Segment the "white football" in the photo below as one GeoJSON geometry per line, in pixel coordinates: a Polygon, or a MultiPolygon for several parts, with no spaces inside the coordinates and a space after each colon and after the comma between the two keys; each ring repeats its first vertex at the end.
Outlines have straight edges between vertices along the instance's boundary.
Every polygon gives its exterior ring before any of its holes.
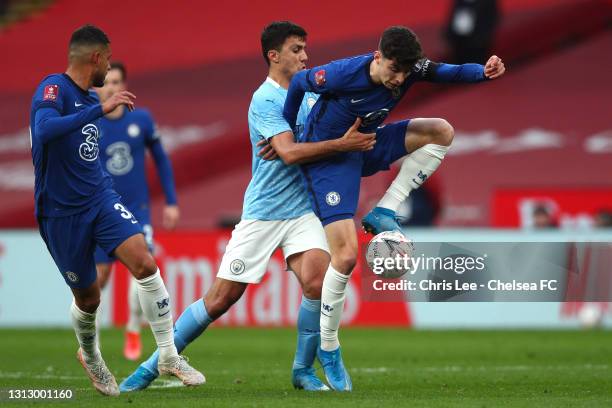
{"type": "Polygon", "coordinates": [[[387,231],[379,234],[372,238],[368,245],[366,256],[366,260],[373,273],[383,278],[399,278],[411,270],[412,266],[412,258],[414,251],[414,246],[413,242],[398,231],[387,231]]]}

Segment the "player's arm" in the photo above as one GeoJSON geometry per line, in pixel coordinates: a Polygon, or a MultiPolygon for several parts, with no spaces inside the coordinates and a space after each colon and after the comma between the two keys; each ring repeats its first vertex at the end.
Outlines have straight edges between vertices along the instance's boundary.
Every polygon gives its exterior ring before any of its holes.
{"type": "Polygon", "coordinates": [[[332,63],[306,70],[301,71],[295,74],[292,79],[289,87],[283,110],[283,116],[292,129],[295,129],[297,117],[305,92],[311,92],[319,94],[332,92],[340,86],[341,76],[338,71],[336,65],[332,63]]]}
{"type": "Polygon", "coordinates": [[[35,114],[35,133],[42,143],[46,143],[67,134],[113,110],[122,103],[132,107],[135,96],[129,92],[123,91],[114,95],[103,104],[96,104],[73,114],[62,116],[61,111],[56,105],[46,104],[41,104],[35,114]]]}
{"type": "Polygon", "coordinates": [[[436,63],[426,59],[419,62],[422,73],[422,78],[427,81],[442,83],[455,83],[459,82],[474,83],[497,78],[504,74],[505,70],[505,66],[500,58],[494,55],[487,61],[486,65],[476,64],[471,63],[459,65],[448,64],[444,63],[436,63]]]}
{"type": "Polygon", "coordinates": [[[165,151],[161,142],[160,136],[151,118],[150,125],[151,129],[150,136],[147,140],[147,146],[153,158],[158,175],[160,181],[163,189],[166,201],[166,205],[163,211],[163,224],[166,229],[173,229],[178,222],[180,214],[177,202],[177,198],[173,173],[171,162],[169,157],[165,151]]]}
{"type": "Polygon", "coordinates": [[[357,151],[364,151],[373,149],[375,142],[375,134],[364,134],[357,131],[361,124],[361,119],[357,118],[355,122],[341,138],[318,142],[295,143],[293,132],[287,131],[274,136],[267,141],[263,140],[258,143],[257,146],[264,146],[258,154],[267,160],[273,159],[275,154],[279,156],[284,163],[288,165],[306,163],[318,160],[340,152],[357,151]],[[272,149],[265,146],[268,142],[272,149]]]}
{"type": "Polygon", "coordinates": [[[35,134],[43,143],[47,143],[57,138],[67,134],[88,123],[102,116],[103,113],[101,105],[97,104],[70,115],[62,116],[60,112],[54,107],[42,107],[37,110],[35,114],[35,134]]]}

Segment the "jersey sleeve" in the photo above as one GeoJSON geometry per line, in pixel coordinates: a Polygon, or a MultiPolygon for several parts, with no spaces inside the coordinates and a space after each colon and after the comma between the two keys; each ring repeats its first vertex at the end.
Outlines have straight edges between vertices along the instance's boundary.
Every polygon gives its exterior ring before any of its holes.
{"type": "Polygon", "coordinates": [[[156,142],[160,141],[161,133],[160,135],[158,127],[153,118],[151,114],[147,109],[142,111],[144,117],[143,122],[145,129],[145,134],[144,136],[146,145],[150,146],[156,142]]]}
{"type": "Polygon", "coordinates": [[[283,116],[283,106],[280,100],[257,97],[253,105],[253,121],[252,125],[258,135],[263,137],[267,140],[274,136],[287,131],[293,131],[283,116]]]}
{"type": "Polygon", "coordinates": [[[337,90],[342,88],[344,76],[342,74],[340,67],[340,63],[337,61],[310,69],[301,71],[294,75],[290,84],[283,111],[283,115],[293,130],[295,127],[298,113],[306,92],[310,92],[318,94],[332,93],[337,90]]]}
{"type": "Polygon", "coordinates": [[[484,66],[480,64],[473,64],[473,63],[458,65],[434,62],[426,58],[424,58],[417,63],[413,69],[413,73],[420,76],[420,80],[439,83],[475,83],[487,80],[484,74],[484,66]]]}
{"type": "Polygon", "coordinates": [[[33,99],[33,109],[35,111],[41,108],[51,108],[57,110],[61,116],[63,114],[65,94],[67,85],[61,83],[57,77],[51,76],[42,81],[37,89],[33,99]]]}

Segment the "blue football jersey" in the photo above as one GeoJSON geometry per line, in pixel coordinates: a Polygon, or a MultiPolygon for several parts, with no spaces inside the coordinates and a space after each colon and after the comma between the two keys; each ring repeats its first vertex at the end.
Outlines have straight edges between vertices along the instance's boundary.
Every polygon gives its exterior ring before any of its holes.
{"type": "Polygon", "coordinates": [[[112,189],[112,179],[103,171],[101,163],[98,159],[99,120],[103,113],[95,92],[83,90],[66,74],[54,74],[47,77],[39,84],[32,98],[30,117],[30,127],[32,155],[35,172],[35,186],[36,216],[41,217],[60,217],[75,214],[85,210],[103,199],[102,192],[112,189]]]}
{"type": "Polygon", "coordinates": [[[145,151],[155,143],[160,143],[159,134],[149,111],[138,108],[131,112],[127,109],[123,109],[122,117],[111,119],[105,116],[100,120],[101,134],[99,142],[100,150],[100,159],[104,168],[113,178],[115,191],[121,195],[122,201],[131,211],[147,210],[149,206],[149,192],[146,180],[145,151]]]}
{"type": "MultiPolygon", "coordinates": [[[[267,139],[291,129],[283,117],[282,113],[287,91],[272,79],[268,78],[254,94],[248,112],[248,120],[252,153],[252,178],[246,190],[244,199],[242,219],[273,220],[282,220],[296,218],[312,211],[310,203],[303,186],[298,165],[285,165],[281,159],[270,161],[261,159],[257,154],[260,149],[255,145],[262,139],[267,139]]],[[[307,94],[300,102],[300,107],[297,120],[298,134],[311,108],[315,103],[318,96],[313,94],[307,94]]]]}
{"type": "Polygon", "coordinates": [[[370,75],[370,64],[375,57],[372,53],[343,59],[297,73],[292,80],[284,109],[284,115],[290,125],[294,127],[299,105],[305,92],[314,92],[321,95],[308,117],[300,142],[309,142],[334,139],[342,136],[354,122],[356,117],[362,118],[361,133],[373,133],[380,126],[412,85],[419,81],[446,82],[477,82],[484,81],[484,66],[477,64],[452,65],[435,63],[427,59],[420,60],[411,70],[407,78],[401,86],[392,90],[381,84],[375,84],[370,75]]]}

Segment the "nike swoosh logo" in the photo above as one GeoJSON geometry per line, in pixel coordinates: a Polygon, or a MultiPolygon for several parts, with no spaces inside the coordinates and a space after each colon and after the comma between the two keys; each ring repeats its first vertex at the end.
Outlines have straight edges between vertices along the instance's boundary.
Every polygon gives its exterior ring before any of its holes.
{"type": "Polygon", "coordinates": [[[168,311],[162,314],[158,314],[158,317],[162,317],[166,315],[171,311],[169,309],[168,311]]]}
{"type": "Polygon", "coordinates": [[[417,182],[413,177],[412,181],[419,186],[423,185],[422,184],[422,183],[417,182]]]}
{"type": "Polygon", "coordinates": [[[367,98],[363,98],[361,99],[351,99],[351,101],[350,102],[354,104],[354,103],[358,103],[363,101],[367,98]]]}
{"type": "Polygon", "coordinates": [[[80,104],[75,101],[74,105],[76,106],[74,107],[79,107],[83,105],[81,102],[80,104]]]}

